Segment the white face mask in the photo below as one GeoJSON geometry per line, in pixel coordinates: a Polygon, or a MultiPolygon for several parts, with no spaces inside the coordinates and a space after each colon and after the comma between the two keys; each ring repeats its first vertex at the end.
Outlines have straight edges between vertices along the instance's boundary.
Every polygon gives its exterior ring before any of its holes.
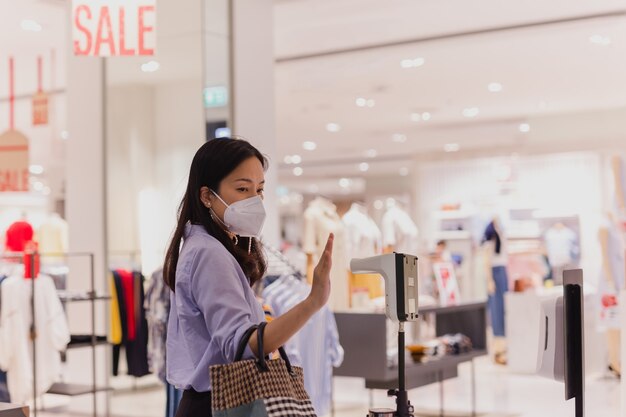
{"type": "Polygon", "coordinates": [[[259,237],[265,221],[266,214],[261,196],[256,196],[235,202],[230,205],[226,204],[222,198],[212,190],[211,191],[226,207],[224,215],[224,224],[231,232],[244,237],[259,237]]]}

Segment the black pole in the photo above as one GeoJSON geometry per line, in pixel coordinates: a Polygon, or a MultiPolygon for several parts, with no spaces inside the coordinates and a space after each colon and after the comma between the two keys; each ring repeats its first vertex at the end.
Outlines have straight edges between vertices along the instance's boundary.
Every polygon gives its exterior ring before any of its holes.
{"type": "Polygon", "coordinates": [[[35,260],[36,254],[33,252],[28,255],[29,268],[31,283],[31,322],[30,335],[32,343],[33,361],[33,416],[37,417],[37,371],[36,348],[36,336],[37,338],[35,319],[35,281],[36,277],[35,264],[35,260]]]}

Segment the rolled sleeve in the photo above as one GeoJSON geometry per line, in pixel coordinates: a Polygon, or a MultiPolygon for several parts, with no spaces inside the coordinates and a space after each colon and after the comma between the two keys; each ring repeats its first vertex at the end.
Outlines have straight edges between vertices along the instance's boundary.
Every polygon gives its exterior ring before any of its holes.
{"type": "MultiPolygon", "coordinates": [[[[257,302],[246,297],[244,285],[248,285],[234,258],[214,251],[200,250],[195,257],[192,267],[191,282],[191,293],[203,316],[206,324],[206,329],[211,339],[209,349],[219,351],[226,362],[234,361],[237,349],[243,335],[252,325],[257,324],[251,303],[257,302]]],[[[244,352],[244,358],[252,358],[254,355],[248,344],[244,352]]]]}

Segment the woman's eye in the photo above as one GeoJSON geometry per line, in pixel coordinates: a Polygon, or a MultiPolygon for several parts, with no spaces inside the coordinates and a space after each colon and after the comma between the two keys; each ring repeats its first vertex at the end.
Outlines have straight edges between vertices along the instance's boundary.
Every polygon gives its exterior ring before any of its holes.
{"type": "Polygon", "coordinates": [[[247,192],[247,188],[238,188],[238,191],[241,192],[247,192]]]}
{"type": "Polygon", "coordinates": [[[264,189],[260,189],[258,190],[257,191],[258,194],[263,194],[264,193],[264,189]]]}

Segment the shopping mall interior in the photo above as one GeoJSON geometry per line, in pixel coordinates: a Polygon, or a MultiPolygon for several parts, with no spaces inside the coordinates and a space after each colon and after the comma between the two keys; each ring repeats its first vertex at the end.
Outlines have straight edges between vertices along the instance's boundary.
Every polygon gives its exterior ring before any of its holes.
{"type": "Polygon", "coordinates": [[[400,368],[406,370],[406,388],[416,416],[554,417],[579,416],[576,404],[583,399],[587,416],[608,417],[626,416],[626,383],[621,382],[621,359],[626,357],[620,304],[626,301],[626,5],[620,0],[567,0],[508,2],[493,0],[183,0],[0,0],[0,231],[4,243],[0,247],[0,417],[13,417],[27,404],[31,416],[174,417],[182,391],[166,381],[165,360],[170,291],[163,281],[163,266],[195,152],[208,140],[247,140],[267,157],[264,204],[267,215],[260,240],[267,260],[267,273],[253,290],[275,319],[306,297],[329,232],[335,234],[329,303],[285,345],[288,354],[304,371],[304,384],[317,416],[360,417],[375,408],[397,408],[387,389],[398,389],[400,368]],[[410,309],[418,317],[404,324],[405,350],[398,346],[398,326],[385,307],[398,284],[375,269],[356,274],[350,260],[396,253],[416,256],[417,285],[410,309]],[[566,293],[582,275],[580,308],[574,321],[566,293]],[[583,382],[577,395],[571,395],[574,373],[583,382]],[[577,366],[572,359],[573,345],[583,349],[577,366]],[[576,320],[579,338],[570,332],[576,320]]]}

